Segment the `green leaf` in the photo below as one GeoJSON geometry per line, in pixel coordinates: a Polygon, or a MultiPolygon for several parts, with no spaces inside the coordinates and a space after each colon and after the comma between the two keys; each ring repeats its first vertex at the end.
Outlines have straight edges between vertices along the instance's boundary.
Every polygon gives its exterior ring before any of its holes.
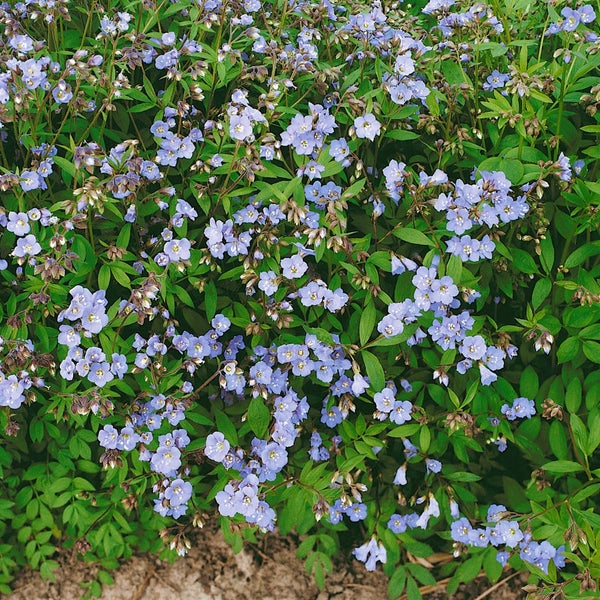
{"type": "Polygon", "coordinates": [[[131,223],[125,223],[122,227],[117,238],[116,245],[118,248],[122,248],[126,249],[129,243],[131,231],[131,223]]]}
{"type": "Polygon", "coordinates": [[[419,135],[411,131],[403,129],[394,129],[386,132],[385,137],[396,140],[401,140],[399,141],[405,140],[418,139],[419,135]]]}
{"type": "Polygon", "coordinates": [[[401,595],[404,590],[406,583],[406,574],[404,566],[400,566],[394,570],[394,572],[389,581],[388,588],[388,595],[391,600],[395,600],[401,595]]]}
{"type": "Polygon", "coordinates": [[[465,72],[462,66],[452,60],[445,60],[441,62],[441,66],[445,81],[450,85],[459,86],[465,83],[470,83],[470,79],[465,72]]]}
{"type": "Polygon", "coordinates": [[[583,351],[585,356],[591,361],[597,364],[600,364],[600,343],[587,340],[583,340],[583,351]]]}
{"type": "Polygon", "coordinates": [[[586,327],[579,332],[578,337],[580,338],[596,340],[600,340],[600,322],[586,327]]]}
{"type": "Polygon", "coordinates": [[[588,434],[587,429],[581,418],[575,414],[570,414],[570,423],[573,434],[574,441],[578,449],[585,455],[587,451],[588,443],[588,434]]]}
{"type": "Polygon", "coordinates": [[[498,562],[497,557],[497,550],[494,548],[488,548],[485,553],[483,563],[484,570],[488,578],[492,583],[498,581],[502,573],[503,569],[502,565],[498,562]]]}
{"type": "Polygon", "coordinates": [[[435,243],[430,239],[422,232],[418,230],[411,228],[396,228],[393,230],[393,234],[400,239],[406,242],[418,245],[423,245],[428,246],[435,247],[435,243]]]}
{"type": "Polygon", "coordinates": [[[440,115],[440,108],[438,99],[442,99],[444,97],[440,92],[430,91],[426,99],[426,104],[432,116],[437,117],[440,115]]]}
{"type": "Polygon", "coordinates": [[[72,177],[75,177],[76,169],[75,164],[71,161],[64,158],[60,156],[53,156],[53,162],[57,164],[60,169],[72,177]]]}
{"type": "Polygon", "coordinates": [[[304,328],[307,334],[308,333],[316,336],[319,341],[331,346],[335,345],[335,343],[330,332],[325,329],[321,328],[305,327],[304,328]]]}
{"type": "Polygon", "coordinates": [[[377,317],[377,313],[374,301],[370,295],[367,298],[366,304],[361,315],[359,326],[359,337],[360,345],[363,346],[367,343],[375,327],[377,317]]]}
{"type": "Polygon", "coordinates": [[[552,461],[543,465],[542,469],[550,473],[557,473],[555,474],[567,473],[580,472],[585,470],[582,465],[576,462],[568,460],[559,460],[557,461],[552,461]]]}
{"type": "Polygon", "coordinates": [[[436,584],[435,578],[430,571],[421,565],[417,563],[408,563],[406,566],[407,570],[422,584],[432,586],[436,584]]]}
{"type": "Polygon", "coordinates": [[[538,90],[531,87],[529,90],[531,97],[544,103],[552,103],[553,101],[550,97],[545,94],[544,94],[538,90]]]}
{"type": "Polygon", "coordinates": [[[552,289],[552,283],[550,279],[546,278],[537,281],[532,294],[532,306],[536,311],[550,294],[552,289]]]}
{"type": "Polygon", "coordinates": [[[600,242],[598,241],[587,243],[577,249],[569,255],[564,264],[565,268],[572,268],[579,265],[592,256],[600,253],[600,242]]]}
{"type": "Polygon", "coordinates": [[[111,274],[110,266],[107,264],[105,264],[100,267],[98,274],[98,285],[99,289],[107,290],[109,286],[110,282],[111,274]]]}
{"type": "Polygon", "coordinates": [[[247,417],[250,427],[257,437],[261,438],[265,437],[270,420],[270,412],[261,397],[256,397],[251,400],[248,410],[248,414],[247,417]]]}
{"type": "Polygon", "coordinates": [[[345,198],[353,198],[357,197],[360,192],[366,184],[366,179],[362,178],[354,183],[344,191],[343,196],[345,198]]]}
{"type": "Polygon", "coordinates": [[[588,441],[586,452],[587,456],[591,456],[600,444],[600,410],[596,407],[588,414],[587,422],[589,430],[588,441]]]}
{"type": "Polygon", "coordinates": [[[481,570],[482,562],[482,555],[475,555],[467,560],[459,566],[458,573],[460,573],[460,577],[462,582],[468,582],[474,580],[479,574],[481,570]]]}
{"type": "Polygon", "coordinates": [[[427,453],[429,449],[431,440],[431,433],[429,429],[426,425],[422,425],[420,430],[419,445],[421,452],[427,453]]]}
{"type": "Polygon", "coordinates": [[[188,292],[185,289],[178,285],[174,285],[171,289],[171,294],[173,295],[184,304],[190,307],[195,307],[195,304],[188,292]]]}
{"type": "Polygon", "coordinates": [[[594,484],[588,485],[579,490],[572,498],[569,502],[573,505],[576,505],[580,503],[584,500],[589,497],[597,494],[600,489],[600,483],[596,483],[594,484]]]}
{"type": "MultiPolygon", "coordinates": [[[[600,317],[600,307],[596,308],[593,304],[592,306],[579,306],[569,310],[565,311],[564,324],[568,327],[583,328],[597,321],[600,317]]],[[[572,289],[577,289],[577,284],[575,284],[576,287],[572,289]]]]}
{"type": "Polygon", "coordinates": [[[473,473],[467,472],[456,472],[452,473],[446,474],[446,478],[451,481],[462,482],[471,482],[480,481],[481,477],[473,473]]]}
{"type": "Polygon", "coordinates": [[[428,544],[412,539],[407,539],[404,543],[406,550],[415,556],[425,558],[431,557],[434,552],[432,548],[428,544]]]}
{"type": "Polygon", "coordinates": [[[303,558],[307,556],[307,554],[311,551],[314,546],[317,539],[317,535],[310,535],[299,545],[296,552],[296,556],[299,558],[303,558]]]}
{"type": "Polygon", "coordinates": [[[215,414],[215,419],[217,427],[217,430],[224,434],[225,438],[231,443],[235,445],[238,443],[238,439],[237,430],[235,426],[226,414],[216,409],[215,414]]]}
{"type": "Polygon", "coordinates": [[[217,307],[217,291],[215,283],[213,281],[209,281],[206,285],[204,289],[205,307],[208,322],[212,320],[216,313],[217,307]]]}
{"type": "Polygon", "coordinates": [[[415,580],[411,576],[407,576],[406,584],[406,588],[407,596],[408,600],[422,600],[422,596],[420,592],[417,584],[415,580]]]}
{"type": "Polygon", "coordinates": [[[572,360],[576,357],[579,352],[580,348],[580,340],[574,337],[570,337],[562,342],[558,349],[557,354],[558,363],[561,364],[572,360]]]}
{"type": "Polygon", "coordinates": [[[565,429],[561,422],[557,421],[552,421],[550,425],[548,438],[551,450],[556,457],[561,460],[566,460],[568,456],[568,444],[565,429]]]}
{"type": "Polygon", "coordinates": [[[567,410],[571,413],[575,413],[578,411],[582,401],[582,385],[580,380],[576,377],[570,379],[565,392],[565,403],[567,410]]]}
{"type": "Polygon", "coordinates": [[[463,269],[462,261],[459,256],[452,255],[449,259],[446,268],[446,275],[450,276],[454,282],[457,286],[460,283],[462,275],[462,267],[463,269]]]}
{"type": "Polygon", "coordinates": [[[514,185],[519,184],[523,178],[524,172],[524,167],[520,160],[512,159],[507,159],[499,157],[490,157],[479,164],[478,171],[502,171],[511,182],[514,185]]]}
{"type": "Polygon", "coordinates": [[[365,364],[366,372],[370,382],[370,387],[377,392],[382,390],[385,385],[385,373],[378,358],[370,352],[364,349],[361,353],[363,360],[365,364]]]}
{"type": "Polygon", "coordinates": [[[540,240],[540,245],[541,251],[540,260],[542,267],[547,274],[551,273],[552,271],[555,259],[555,252],[551,236],[546,235],[544,239],[540,240]]]}
{"type": "Polygon", "coordinates": [[[110,268],[112,276],[119,284],[126,288],[130,288],[130,279],[128,275],[120,268],[113,264],[114,265],[110,265],[110,268]]]}
{"type": "Polygon", "coordinates": [[[520,383],[520,392],[521,396],[533,399],[537,394],[539,387],[539,380],[536,371],[529,365],[523,372],[521,376],[520,383]]]}
{"type": "Polygon", "coordinates": [[[402,438],[411,436],[418,432],[420,428],[420,425],[415,423],[416,424],[409,424],[401,425],[389,431],[388,434],[390,437],[397,438],[402,438]]]}
{"type": "Polygon", "coordinates": [[[534,274],[538,272],[538,269],[532,256],[527,252],[521,249],[517,248],[513,248],[511,251],[514,266],[521,272],[527,274],[534,274]]]}

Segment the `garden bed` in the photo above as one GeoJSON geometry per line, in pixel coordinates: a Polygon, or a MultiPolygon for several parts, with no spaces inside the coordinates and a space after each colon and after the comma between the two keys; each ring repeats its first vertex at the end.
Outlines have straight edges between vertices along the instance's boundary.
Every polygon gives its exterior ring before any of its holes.
{"type": "MultiPolygon", "coordinates": [[[[193,547],[187,557],[171,563],[152,556],[136,556],[125,562],[113,573],[115,583],[102,588],[101,600],[234,600],[369,600],[381,600],[387,597],[388,578],[380,571],[370,572],[354,561],[336,561],[335,570],[326,580],[324,589],[320,591],[312,578],[306,574],[303,561],[295,557],[299,541],[294,537],[283,538],[273,535],[265,536],[258,545],[248,544],[235,555],[219,531],[207,527],[196,534],[193,547]]],[[[15,589],[9,600],[77,600],[84,592],[88,583],[95,581],[98,569],[65,555],[61,559],[55,582],[42,580],[38,573],[30,571],[21,574],[14,583],[15,589]]],[[[460,587],[456,594],[449,596],[444,590],[445,581],[441,581],[439,585],[422,588],[425,600],[514,600],[525,596],[521,589],[525,585],[526,575],[506,571],[499,582],[492,586],[484,576],[460,587]]]]}

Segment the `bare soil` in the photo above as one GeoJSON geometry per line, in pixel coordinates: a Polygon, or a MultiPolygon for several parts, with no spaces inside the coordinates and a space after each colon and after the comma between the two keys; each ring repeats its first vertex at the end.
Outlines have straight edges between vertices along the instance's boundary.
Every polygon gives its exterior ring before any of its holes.
{"type": "MultiPolygon", "coordinates": [[[[193,547],[187,556],[171,564],[151,556],[137,556],[127,561],[114,573],[115,585],[103,587],[101,600],[358,600],[387,600],[387,579],[381,571],[369,572],[357,561],[336,565],[334,573],[327,578],[325,589],[320,591],[311,577],[306,574],[303,561],[296,557],[296,542],[290,538],[280,538],[273,535],[264,538],[260,546],[248,545],[236,555],[224,540],[220,531],[207,529],[201,531],[193,547]]],[[[38,573],[23,572],[14,583],[14,593],[8,597],[12,600],[78,600],[84,591],[81,584],[95,579],[96,569],[82,561],[70,562],[65,560],[57,573],[56,582],[42,580],[38,573]]],[[[505,572],[499,582],[492,587],[484,577],[458,589],[456,594],[449,596],[445,591],[443,582],[433,588],[425,588],[421,590],[426,600],[514,600],[526,597],[521,588],[526,582],[523,575],[505,572]]]]}

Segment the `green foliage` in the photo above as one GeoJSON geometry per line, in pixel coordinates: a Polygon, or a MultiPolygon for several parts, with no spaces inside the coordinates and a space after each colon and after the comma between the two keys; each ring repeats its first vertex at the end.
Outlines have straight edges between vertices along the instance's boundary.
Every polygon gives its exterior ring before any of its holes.
{"type": "Polygon", "coordinates": [[[266,0],[258,11],[251,3],[161,3],[151,7],[137,0],[91,10],[78,3],[1,8],[4,60],[0,62],[1,165],[0,261],[0,593],[8,593],[15,572],[28,566],[54,578],[60,549],[102,566],[84,597],[97,597],[118,562],[137,551],[185,554],[191,528],[215,519],[236,552],[266,529],[300,536],[299,554],[321,590],[338,554],[352,552],[371,569],[383,562],[391,597],[421,598],[420,588],[447,576],[449,593],[483,573],[494,583],[506,569],[528,570],[535,594],[578,598],[600,587],[600,517],[594,500],[600,490],[600,266],[599,211],[600,57],[592,9],[563,2],[419,3],[379,6],[266,0]],[[486,512],[492,503],[506,506],[501,520],[515,522],[527,538],[494,546],[450,531],[459,514],[478,533],[496,527],[486,512]],[[107,322],[97,330],[65,315],[79,287],[100,294],[107,322]],[[161,467],[155,457],[174,427],[189,435],[176,468],[161,467]],[[271,519],[227,508],[222,497],[250,487],[271,519]],[[106,357],[76,368],[60,327],[70,323],[81,338],[82,355],[92,347],[106,357]],[[289,428],[284,464],[267,468],[261,442],[273,444],[281,428],[289,428]],[[434,334],[451,315],[469,322],[456,344],[434,334]],[[432,284],[415,284],[417,270],[457,293],[434,302],[432,284]],[[278,387],[250,370],[261,361],[286,380],[278,387]],[[536,561],[522,551],[544,544],[565,550],[536,561]],[[180,478],[194,488],[189,499],[177,505],[173,483],[180,478]],[[209,443],[216,431],[232,449],[227,463],[209,443]],[[462,231],[454,215],[464,202],[471,225],[462,231]],[[277,353],[303,346],[306,357],[287,360],[277,353]],[[473,259],[473,247],[487,240],[494,250],[473,259]],[[288,270],[287,260],[305,261],[306,273],[288,270]],[[457,236],[473,236],[462,251],[456,250],[457,236]],[[104,362],[97,382],[85,370],[104,362]],[[179,347],[174,337],[184,332],[190,348],[179,347]],[[119,375],[114,356],[122,357],[128,368],[119,375]],[[295,405],[288,415],[284,399],[292,391],[295,405]],[[114,426],[120,447],[105,440],[114,426]],[[386,394],[393,396],[395,412],[385,409],[386,394]],[[502,366],[494,366],[490,350],[500,353],[502,366]],[[161,417],[149,425],[148,411],[161,417]],[[461,345],[466,334],[474,350],[461,345]]]}

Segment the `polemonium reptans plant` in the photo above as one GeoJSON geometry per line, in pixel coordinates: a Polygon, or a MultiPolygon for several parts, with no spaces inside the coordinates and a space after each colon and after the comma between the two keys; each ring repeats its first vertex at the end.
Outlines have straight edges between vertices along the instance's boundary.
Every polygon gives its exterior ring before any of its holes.
{"type": "Polygon", "coordinates": [[[0,4],[0,433],[0,592],[7,593],[14,571],[28,564],[50,578],[64,550],[110,570],[135,550],[185,556],[197,527],[217,523],[234,548],[261,535],[299,535],[298,553],[321,588],[339,553],[390,576],[390,597],[420,597],[419,587],[448,577],[448,594],[483,571],[492,582],[512,570],[529,572],[528,590],[547,596],[583,597],[599,588],[598,517],[593,500],[600,489],[600,376],[598,170],[599,48],[595,7],[582,3],[472,3],[456,0],[410,4],[200,0],[189,3],[119,2],[88,11],[66,0],[0,4]]]}

